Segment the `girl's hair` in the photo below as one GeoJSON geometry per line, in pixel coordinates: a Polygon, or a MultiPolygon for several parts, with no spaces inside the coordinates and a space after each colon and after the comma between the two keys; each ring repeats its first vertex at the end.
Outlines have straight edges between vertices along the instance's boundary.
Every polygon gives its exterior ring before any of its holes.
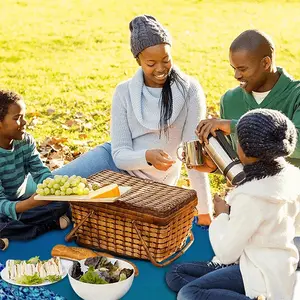
{"type": "Polygon", "coordinates": [[[12,104],[14,104],[23,99],[22,98],[19,94],[18,94],[12,91],[0,90],[0,121],[3,121],[8,112],[9,106],[12,104]]]}
{"type": "Polygon", "coordinates": [[[175,83],[185,99],[186,95],[186,90],[185,81],[176,70],[172,68],[168,76],[166,81],[163,86],[161,96],[160,103],[161,101],[160,112],[160,120],[159,124],[160,132],[160,138],[162,133],[164,133],[168,138],[168,133],[169,121],[172,115],[173,111],[173,97],[172,93],[171,86],[175,83]]]}

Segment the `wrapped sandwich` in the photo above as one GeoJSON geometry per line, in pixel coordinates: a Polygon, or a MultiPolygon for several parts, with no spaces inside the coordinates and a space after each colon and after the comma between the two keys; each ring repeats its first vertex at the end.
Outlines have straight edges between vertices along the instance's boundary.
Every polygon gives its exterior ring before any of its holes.
{"type": "Polygon", "coordinates": [[[38,256],[37,256],[27,260],[7,260],[6,265],[7,270],[9,279],[16,281],[18,283],[31,285],[36,284],[40,284],[46,281],[50,281],[53,282],[58,281],[62,278],[63,272],[61,263],[60,258],[56,257],[44,261],[40,260],[38,256]]]}

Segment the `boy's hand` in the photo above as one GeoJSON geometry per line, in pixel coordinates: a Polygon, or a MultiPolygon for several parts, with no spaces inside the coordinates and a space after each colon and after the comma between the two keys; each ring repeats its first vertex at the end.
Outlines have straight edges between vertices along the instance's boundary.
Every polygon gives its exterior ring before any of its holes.
{"type": "Polygon", "coordinates": [[[227,120],[214,118],[211,119],[207,119],[200,121],[196,129],[196,134],[198,137],[200,141],[200,143],[204,143],[208,144],[208,135],[211,134],[214,136],[216,136],[215,130],[221,130],[225,135],[229,135],[231,132],[230,126],[231,120],[227,120]]]}
{"type": "Polygon", "coordinates": [[[16,212],[19,213],[24,212],[36,207],[43,206],[47,205],[53,201],[34,200],[34,196],[37,194],[34,194],[29,198],[21,201],[16,204],[16,212]]]}
{"type": "Polygon", "coordinates": [[[216,218],[219,214],[224,213],[229,214],[229,206],[219,195],[215,194],[214,197],[213,201],[215,214],[216,218]]]}
{"type": "Polygon", "coordinates": [[[158,149],[153,149],[151,150],[147,150],[146,153],[146,161],[151,164],[157,169],[163,171],[165,171],[169,169],[176,161],[172,159],[172,158],[169,154],[162,150],[158,149]]]}

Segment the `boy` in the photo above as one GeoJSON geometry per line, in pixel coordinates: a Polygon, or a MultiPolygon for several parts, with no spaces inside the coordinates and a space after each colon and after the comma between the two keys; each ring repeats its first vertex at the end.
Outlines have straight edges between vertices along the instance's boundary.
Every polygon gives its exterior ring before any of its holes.
{"type": "Polygon", "coordinates": [[[39,156],[33,137],[24,131],[26,127],[25,112],[25,103],[21,96],[11,91],[0,90],[0,238],[7,244],[6,238],[16,240],[26,240],[34,238],[43,233],[53,229],[64,229],[69,225],[70,221],[66,214],[68,210],[68,203],[60,202],[56,202],[38,201],[34,200],[35,187],[32,185],[27,185],[27,175],[31,174],[36,184],[40,183],[46,178],[52,176],[50,170],[44,165],[39,156]]]}

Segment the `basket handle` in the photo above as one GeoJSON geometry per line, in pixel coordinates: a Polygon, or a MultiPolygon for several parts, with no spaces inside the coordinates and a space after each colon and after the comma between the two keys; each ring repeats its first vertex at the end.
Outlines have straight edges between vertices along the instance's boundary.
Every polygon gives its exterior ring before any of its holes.
{"type": "Polygon", "coordinates": [[[170,264],[186,252],[190,246],[191,246],[194,241],[194,236],[191,230],[190,231],[188,235],[190,238],[190,239],[189,243],[185,245],[183,249],[179,250],[177,254],[173,257],[164,261],[165,262],[160,263],[155,260],[149,250],[148,247],[143,239],[141,234],[135,223],[135,221],[132,221],[132,223],[137,233],[144,248],[152,264],[158,267],[163,267],[170,264]]]}
{"type": "Polygon", "coordinates": [[[66,242],[70,242],[77,231],[82,224],[94,213],[94,210],[91,210],[78,224],[77,226],[76,226],[66,235],[65,240],[66,242]]]}

